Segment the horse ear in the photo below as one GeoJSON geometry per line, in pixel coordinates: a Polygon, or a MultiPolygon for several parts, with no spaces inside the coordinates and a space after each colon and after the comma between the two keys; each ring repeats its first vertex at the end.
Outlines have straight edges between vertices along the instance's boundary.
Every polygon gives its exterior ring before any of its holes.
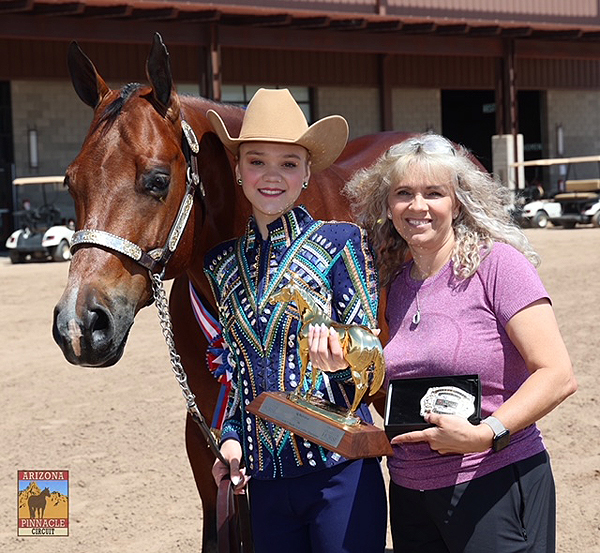
{"type": "Polygon", "coordinates": [[[86,104],[95,109],[104,96],[110,92],[110,89],[102,78],[89,58],[85,55],[76,42],[71,42],[68,51],[68,68],[74,88],[80,99],[86,104]]]}
{"type": "Polygon", "coordinates": [[[168,51],[159,33],[155,33],[151,49],[146,64],[146,71],[149,82],[152,84],[152,97],[154,104],[161,113],[168,116],[173,120],[179,115],[179,104],[175,99],[169,55],[168,51]]]}

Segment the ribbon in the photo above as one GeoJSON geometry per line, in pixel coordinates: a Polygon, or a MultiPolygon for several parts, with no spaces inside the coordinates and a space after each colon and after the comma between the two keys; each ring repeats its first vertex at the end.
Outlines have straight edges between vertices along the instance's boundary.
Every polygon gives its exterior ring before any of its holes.
{"type": "Polygon", "coordinates": [[[229,362],[229,348],[222,335],[222,329],[220,324],[204,305],[190,280],[189,289],[191,305],[196,319],[208,342],[208,346],[206,354],[206,362],[209,370],[221,385],[211,425],[212,427],[221,430],[224,419],[229,395],[232,385],[233,368],[229,362]]]}

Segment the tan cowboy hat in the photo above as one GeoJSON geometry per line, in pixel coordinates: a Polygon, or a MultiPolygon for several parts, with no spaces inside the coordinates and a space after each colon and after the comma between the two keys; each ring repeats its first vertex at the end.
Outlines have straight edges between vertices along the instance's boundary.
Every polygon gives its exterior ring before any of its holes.
{"type": "Polygon", "coordinates": [[[316,172],[323,170],[334,162],[345,147],[348,137],[348,125],[345,119],[338,115],[328,116],[316,122],[309,127],[303,112],[287,89],[265,89],[261,88],[254,95],[247,107],[238,139],[231,137],[221,117],[213,110],[208,111],[207,116],[215,131],[223,143],[233,154],[237,156],[240,143],[252,141],[296,144],[305,147],[310,153],[311,171],[316,172]]]}

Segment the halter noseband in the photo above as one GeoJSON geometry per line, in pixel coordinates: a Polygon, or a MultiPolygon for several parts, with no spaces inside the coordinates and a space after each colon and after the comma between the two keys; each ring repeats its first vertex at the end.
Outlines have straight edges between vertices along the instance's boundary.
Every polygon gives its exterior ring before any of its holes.
{"type": "Polygon", "coordinates": [[[187,162],[186,181],[186,190],[175,219],[163,247],[146,252],[138,245],[126,239],[103,230],[95,229],[85,229],[75,232],[71,240],[71,248],[72,252],[86,245],[99,246],[124,255],[132,259],[152,273],[161,270],[160,277],[164,277],[166,266],[176,249],[187,224],[193,206],[195,191],[199,190],[203,201],[205,197],[205,190],[199,174],[197,157],[200,149],[196,136],[190,125],[182,118],[181,123],[183,132],[182,149],[187,162]]]}

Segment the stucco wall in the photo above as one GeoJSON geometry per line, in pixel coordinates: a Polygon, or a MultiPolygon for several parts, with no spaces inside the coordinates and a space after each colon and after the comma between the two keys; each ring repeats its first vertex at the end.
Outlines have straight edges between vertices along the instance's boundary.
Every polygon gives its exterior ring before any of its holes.
{"type": "Polygon", "coordinates": [[[26,176],[63,174],[66,168],[78,152],[91,120],[92,110],[80,101],[69,82],[11,81],[11,88],[16,177],[26,176]],[[36,170],[29,167],[29,156],[27,140],[27,133],[30,128],[37,128],[39,157],[39,166],[36,170]]]}
{"type": "Polygon", "coordinates": [[[316,103],[317,109],[316,118],[321,118],[328,115],[335,114],[342,115],[348,121],[351,139],[360,136],[380,131],[378,90],[374,88],[352,88],[322,87],[316,90],[316,103]]]}
{"type": "MultiPolygon", "coordinates": [[[[549,153],[549,157],[558,157],[557,144],[557,126],[561,124],[563,129],[564,157],[600,155],[600,91],[583,91],[547,90],[547,130],[549,153]]],[[[569,173],[568,179],[600,178],[600,170],[597,163],[572,164],[569,173]]],[[[560,176],[558,166],[553,166],[549,173],[550,185],[554,188],[560,176]]]]}
{"type": "Polygon", "coordinates": [[[441,114],[441,93],[439,89],[394,89],[392,93],[393,119],[394,130],[418,133],[428,131],[441,132],[442,123],[441,114]]]}
{"type": "MultiPolygon", "coordinates": [[[[79,151],[90,124],[92,116],[92,109],[83,103],[78,97],[69,81],[56,82],[24,81],[11,81],[11,87],[16,177],[63,174],[79,151]],[[28,131],[31,127],[38,130],[39,167],[35,170],[29,167],[28,131]]],[[[178,91],[182,93],[198,93],[198,85],[179,84],[178,91]]],[[[115,88],[120,85],[111,83],[115,88]]]]}

